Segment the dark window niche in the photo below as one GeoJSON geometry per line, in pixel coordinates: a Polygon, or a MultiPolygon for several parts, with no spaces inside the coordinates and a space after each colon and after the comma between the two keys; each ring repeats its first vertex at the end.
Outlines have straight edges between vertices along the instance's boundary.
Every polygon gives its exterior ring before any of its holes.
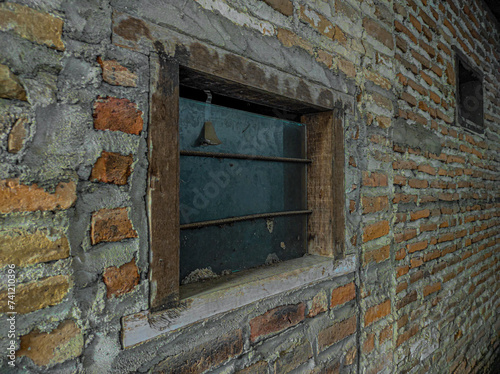
{"type": "Polygon", "coordinates": [[[484,134],[483,107],[483,78],[482,73],[471,66],[461,54],[457,53],[456,65],[457,87],[457,120],[459,125],[476,133],[484,134]]]}

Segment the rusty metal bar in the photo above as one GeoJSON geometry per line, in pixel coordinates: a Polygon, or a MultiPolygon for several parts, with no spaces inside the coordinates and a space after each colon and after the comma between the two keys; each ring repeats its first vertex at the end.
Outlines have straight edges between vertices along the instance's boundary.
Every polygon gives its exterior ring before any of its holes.
{"type": "Polygon", "coordinates": [[[186,229],[200,228],[209,226],[222,225],[237,222],[256,219],[265,218],[272,218],[276,217],[298,215],[311,214],[313,210],[301,210],[297,211],[290,211],[270,213],[266,213],[249,215],[229,218],[214,220],[204,221],[193,223],[179,225],[181,230],[186,229]]]}
{"type": "Polygon", "coordinates": [[[246,160],[267,161],[281,162],[304,163],[310,163],[313,161],[309,159],[290,158],[265,156],[257,155],[234,154],[226,153],[216,153],[196,151],[191,151],[181,150],[180,153],[181,156],[193,156],[204,157],[223,158],[242,159],[246,160]]]}

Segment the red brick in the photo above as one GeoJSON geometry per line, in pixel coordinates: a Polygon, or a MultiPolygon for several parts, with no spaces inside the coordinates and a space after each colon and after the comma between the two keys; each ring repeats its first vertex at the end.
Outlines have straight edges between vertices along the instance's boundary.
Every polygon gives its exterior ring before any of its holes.
{"type": "MultiPolygon", "coordinates": [[[[58,275],[50,277],[36,280],[28,283],[16,284],[15,292],[15,312],[18,314],[26,314],[52,306],[60,304],[66,296],[70,288],[70,280],[68,276],[64,275],[58,275]]],[[[7,287],[4,291],[0,292],[0,313],[5,313],[11,311],[8,302],[9,300],[7,287]]]]}
{"type": "Polygon", "coordinates": [[[333,290],[331,296],[331,302],[330,307],[332,308],[336,306],[341,305],[349,301],[354,299],[356,296],[355,284],[352,282],[344,286],[339,287],[333,290]]]}
{"type": "Polygon", "coordinates": [[[422,26],[420,22],[411,14],[410,13],[409,19],[413,26],[420,32],[422,32],[422,26]]]}
{"type": "Polygon", "coordinates": [[[428,183],[427,180],[414,179],[410,179],[408,182],[408,185],[413,188],[417,188],[419,189],[428,187],[428,183]]]}
{"type": "Polygon", "coordinates": [[[430,69],[431,65],[430,61],[426,58],[420,54],[413,50],[412,51],[411,53],[414,58],[421,63],[424,68],[430,69]]]}
{"type": "Polygon", "coordinates": [[[425,82],[430,86],[434,85],[433,84],[433,81],[431,77],[426,73],[424,71],[420,71],[420,75],[425,82]]]}
{"type": "Polygon", "coordinates": [[[429,252],[424,255],[424,262],[427,262],[435,259],[441,257],[441,251],[439,250],[434,250],[436,251],[429,252]]]}
{"type": "Polygon", "coordinates": [[[450,62],[448,62],[445,70],[447,78],[447,83],[454,86],[456,82],[455,81],[455,72],[453,67],[450,62]]]}
{"type": "Polygon", "coordinates": [[[397,309],[401,309],[403,308],[412,302],[416,301],[417,299],[417,292],[415,291],[413,291],[409,293],[403,298],[398,302],[396,307],[397,309]]]}
{"type": "Polygon", "coordinates": [[[402,99],[408,103],[411,107],[415,107],[417,105],[417,101],[415,97],[409,93],[407,92],[402,92],[400,95],[401,99],[402,99]]]}
{"type": "Polygon", "coordinates": [[[363,186],[372,187],[384,186],[388,186],[388,178],[386,174],[384,174],[376,172],[371,172],[363,171],[363,181],[362,179],[363,186]]]}
{"type": "Polygon", "coordinates": [[[424,278],[425,273],[421,270],[415,272],[410,276],[410,280],[411,284],[412,284],[424,278]]]}
{"type": "Polygon", "coordinates": [[[421,257],[415,257],[410,260],[410,265],[412,269],[416,268],[422,265],[424,262],[421,257]]]}
{"type": "Polygon", "coordinates": [[[211,369],[220,365],[231,358],[239,356],[242,352],[244,347],[244,342],[242,330],[238,329],[224,335],[211,337],[209,340],[193,348],[169,357],[160,363],[152,370],[156,373],[197,374],[204,373],[211,369]]]}
{"type": "Polygon", "coordinates": [[[435,49],[428,44],[423,41],[424,40],[420,40],[419,42],[419,46],[428,53],[428,55],[432,58],[434,58],[436,56],[436,52],[435,49]]]}
{"type": "Polygon", "coordinates": [[[120,296],[133,290],[133,289],[139,282],[140,278],[138,268],[135,262],[135,258],[129,262],[119,267],[107,267],[103,275],[103,280],[107,288],[107,297],[110,298],[113,296],[120,296]]]}
{"type": "Polygon", "coordinates": [[[120,185],[126,185],[131,172],[131,167],[133,160],[132,155],[125,156],[117,153],[103,151],[93,167],[90,179],[91,181],[95,181],[120,185]]]}
{"type": "Polygon", "coordinates": [[[453,240],[455,239],[454,233],[447,233],[440,235],[438,239],[438,243],[440,243],[453,240]]]}
{"type": "Polygon", "coordinates": [[[25,335],[21,336],[20,343],[20,348],[16,353],[17,357],[25,356],[29,357],[37,366],[51,366],[55,364],[64,362],[70,359],[80,356],[82,352],[84,343],[83,335],[81,330],[73,320],[67,320],[62,322],[54,329],[50,332],[41,332],[36,329],[25,335]]]}
{"type": "Polygon", "coordinates": [[[417,169],[417,164],[413,161],[397,161],[393,162],[393,169],[408,169],[413,170],[417,169]]]}
{"type": "Polygon", "coordinates": [[[374,306],[368,309],[365,314],[365,327],[368,326],[374,322],[375,322],[391,313],[391,302],[390,300],[386,300],[386,301],[380,304],[374,306]]]}
{"type": "Polygon", "coordinates": [[[366,338],[363,344],[362,350],[365,354],[370,352],[374,349],[375,339],[375,335],[373,334],[367,334],[366,338]]]}
{"type": "Polygon", "coordinates": [[[433,36],[432,32],[428,27],[424,26],[423,27],[423,32],[425,36],[429,42],[433,40],[433,36]]]}
{"type": "Polygon", "coordinates": [[[419,13],[419,15],[422,19],[425,24],[432,29],[436,31],[437,31],[437,26],[435,21],[431,18],[421,9],[419,13]]]}
{"type": "Polygon", "coordinates": [[[404,259],[406,256],[406,251],[405,253],[404,249],[400,249],[397,253],[396,251],[395,260],[398,261],[404,259]]]}
{"type": "Polygon", "coordinates": [[[423,210],[412,212],[410,213],[411,221],[417,220],[422,218],[426,218],[429,217],[430,213],[429,209],[425,209],[423,210]]]}
{"type": "Polygon", "coordinates": [[[388,204],[388,197],[386,196],[377,196],[373,197],[369,196],[363,196],[362,199],[363,210],[363,214],[372,213],[387,209],[388,204]]]}
{"type": "Polygon", "coordinates": [[[396,20],[394,22],[395,28],[397,32],[402,32],[406,34],[410,39],[413,43],[417,44],[417,39],[414,34],[410,32],[408,28],[403,25],[403,24],[396,20]]]}
{"type": "Polygon", "coordinates": [[[405,203],[416,202],[417,200],[417,195],[413,195],[398,193],[397,192],[394,196],[393,200],[393,204],[405,203]]]}
{"type": "Polygon", "coordinates": [[[415,82],[414,80],[410,79],[409,78],[408,83],[409,86],[420,94],[426,96],[428,95],[428,90],[421,85],[415,82]]]}
{"type": "Polygon", "coordinates": [[[363,18],[363,26],[368,34],[386,46],[390,49],[394,49],[394,42],[392,33],[388,31],[380,25],[375,21],[368,17],[363,18]]]}
{"type": "Polygon", "coordinates": [[[363,242],[365,242],[373,240],[384,236],[388,234],[389,232],[389,222],[385,220],[383,221],[377,222],[366,226],[363,231],[363,242]]]}
{"type": "Polygon", "coordinates": [[[398,175],[395,175],[394,177],[393,184],[399,185],[402,186],[406,185],[406,178],[402,176],[398,175]]]}
{"type": "Polygon", "coordinates": [[[365,265],[371,262],[379,263],[388,259],[390,255],[390,246],[388,245],[377,249],[366,252],[363,255],[363,264],[365,265]]]}
{"type": "Polygon", "coordinates": [[[94,111],[93,115],[94,119],[94,128],[97,130],[102,130],[121,131],[127,133],[136,135],[140,134],[143,128],[143,124],[142,111],[138,110],[136,104],[127,99],[123,99],[112,97],[98,97],[94,105],[94,111]]]}
{"type": "Polygon", "coordinates": [[[265,0],[263,1],[277,11],[285,15],[286,16],[292,16],[293,14],[293,3],[289,0],[265,0]]]}
{"type": "Polygon", "coordinates": [[[416,334],[419,330],[419,329],[418,325],[414,325],[408,330],[403,333],[398,335],[398,340],[397,338],[396,346],[398,347],[403,343],[409,339],[416,334]]]}
{"type": "Polygon", "coordinates": [[[282,306],[272,309],[260,316],[253,318],[250,322],[251,335],[250,338],[252,342],[256,341],[261,336],[266,335],[287,329],[288,328],[296,325],[305,319],[305,303],[298,303],[300,304],[282,306]]]}
{"type": "Polygon", "coordinates": [[[132,224],[128,216],[127,208],[117,208],[115,209],[102,209],[92,214],[91,227],[91,240],[92,246],[101,242],[114,242],[129,238],[137,238],[137,232],[133,229],[132,224]]]}
{"type": "Polygon", "coordinates": [[[424,287],[423,293],[424,297],[425,297],[440,290],[441,288],[441,283],[439,282],[435,283],[435,284],[424,287]]]}
{"type": "Polygon", "coordinates": [[[318,335],[318,346],[320,351],[334,344],[355,333],[357,329],[357,323],[356,316],[353,316],[345,320],[335,324],[334,325],[320,331],[318,335]]]}
{"type": "Polygon", "coordinates": [[[73,181],[65,182],[60,182],[55,188],[55,193],[46,192],[44,188],[40,187],[36,184],[28,185],[20,184],[19,179],[7,179],[5,180],[0,180],[0,213],[4,214],[16,212],[39,211],[49,211],[62,210],[70,208],[76,200],[76,185],[73,181]]]}
{"type": "Polygon", "coordinates": [[[419,165],[417,170],[421,172],[423,172],[432,175],[436,175],[436,169],[433,167],[428,165],[422,164],[420,165],[419,165]]]}
{"type": "Polygon", "coordinates": [[[430,223],[428,224],[421,224],[420,227],[420,232],[433,231],[437,230],[437,228],[438,228],[436,223],[430,223]]]}
{"type": "Polygon", "coordinates": [[[408,47],[407,43],[399,36],[396,36],[396,45],[401,51],[405,53],[407,51],[408,47]]]}
{"type": "MultiPolygon", "coordinates": [[[[294,345],[292,349],[280,352],[278,357],[274,364],[274,372],[279,373],[288,373],[290,372],[311,358],[313,354],[311,344],[306,340],[305,342],[299,345],[294,345]]],[[[264,372],[267,373],[267,370],[264,372]]]]}
{"type": "Polygon", "coordinates": [[[401,282],[403,283],[399,283],[396,288],[396,294],[398,294],[407,289],[408,285],[408,283],[406,282],[401,282]]]}
{"type": "Polygon", "coordinates": [[[428,244],[428,242],[429,241],[426,240],[422,241],[410,244],[407,245],[407,250],[408,248],[409,253],[413,253],[417,251],[420,251],[427,248],[428,244]]]}

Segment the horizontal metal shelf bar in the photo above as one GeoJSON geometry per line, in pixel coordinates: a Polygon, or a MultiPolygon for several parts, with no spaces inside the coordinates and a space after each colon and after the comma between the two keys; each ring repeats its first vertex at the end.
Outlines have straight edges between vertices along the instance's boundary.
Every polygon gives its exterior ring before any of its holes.
{"type": "Polygon", "coordinates": [[[298,163],[311,163],[313,160],[308,159],[277,157],[254,155],[237,154],[223,153],[216,153],[196,151],[191,151],[181,150],[180,153],[181,156],[195,156],[202,157],[225,158],[240,159],[262,161],[287,162],[298,163]]]}
{"type": "Polygon", "coordinates": [[[287,211],[283,212],[267,213],[257,214],[235,217],[216,220],[212,220],[193,223],[179,225],[181,230],[187,229],[200,228],[210,226],[220,225],[249,220],[265,218],[271,218],[285,216],[300,215],[311,214],[313,210],[301,210],[297,211],[287,211]]]}

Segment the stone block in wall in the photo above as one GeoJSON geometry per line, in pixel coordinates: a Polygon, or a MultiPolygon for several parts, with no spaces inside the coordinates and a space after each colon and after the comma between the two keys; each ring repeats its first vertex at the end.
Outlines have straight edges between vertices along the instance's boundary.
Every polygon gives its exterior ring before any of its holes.
{"type": "Polygon", "coordinates": [[[120,185],[126,185],[131,172],[131,167],[133,160],[132,154],[126,156],[116,153],[103,151],[94,165],[90,178],[91,181],[95,181],[120,185]]]}
{"type": "Polygon", "coordinates": [[[300,304],[282,306],[272,309],[260,316],[254,318],[250,321],[251,337],[250,337],[252,341],[256,341],[259,337],[284,330],[288,328],[296,325],[305,318],[305,304],[299,303],[300,304]]]}
{"type": "MultiPolygon", "coordinates": [[[[59,304],[67,294],[69,290],[69,276],[59,275],[40,280],[18,285],[16,288],[16,300],[15,311],[20,314],[28,313],[51,306],[59,304]]],[[[7,291],[0,293],[0,313],[4,313],[10,311],[8,304],[7,291]]]]}
{"type": "Polygon", "coordinates": [[[82,352],[84,343],[83,335],[81,330],[74,321],[66,320],[53,330],[48,333],[35,330],[26,335],[21,336],[20,348],[16,353],[17,357],[25,356],[31,359],[37,366],[53,366],[54,364],[61,363],[73,358],[80,356],[82,352]]]}
{"type": "Polygon", "coordinates": [[[16,75],[14,75],[8,66],[0,64],[0,98],[15,99],[25,101],[27,100],[26,93],[24,88],[16,75]]]}
{"type": "Polygon", "coordinates": [[[138,110],[136,104],[124,98],[106,97],[98,97],[94,105],[94,128],[97,130],[121,131],[127,133],[136,135],[140,134],[143,128],[143,124],[142,111],[138,110]]]}
{"type": "Polygon", "coordinates": [[[28,119],[25,118],[18,118],[14,124],[9,134],[8,138],[8,142],[7,149],[9,153],[18,153],[23,147],[24,143],[26,139],[27,133],[25,125],[28,119]]]}
{"type": "Polygon", "coordinates": [[[115,209],[102,209],[92,214],[91,225],[91,240],[92,246],[101,242],[114,242],[129,238],[137,238],[137,232],[133,229],[132,224],[128,216],[127,208],[117,208],[115,209]]]}
{"type": "Polygon", "coordinates": [[[69,243],[64,233],[60,232],[51,232],[49,233],[38,230],[33,233],[23,232],[4,232],[0,233],[0,267],[9,264],[13,264],[17,266],[24,266],[61,259],[69,257],[69,243]]]}
{"type": "Polygon", "coordinates": [[[18,179],[0,180],[0,213],[7,213],[29,211],[36,211],[38,210],[47,211],[67,209],[73,205],[76,200],[76,183],[72,181],[68,182],[60,182],[56,187],[54,193],[48,192],[36,184],[30,185],[21,185],[18,179]]]}
{"type": "Polygon", "coordinates": [[[7,31],[12,32],[35,43],[42,44],[61,51],[65,49],[64,44],[61,39],[62,35],[63,21],[60,19],[50,14],[38,11],[29,7],[13,3],[0,3],[0,31],[7,31]]]}
{"type": "Polygon", "coordinates": [[[119,296],[129,292],[139,283],[140,275],[134,258],[133,260],[119,267],[110,267],[106,269],[103,275],[103,280],[106,285],[107,289],[107,297],[110,298],[114,295],[115,296],[119,296]]]}
{"type": "Polygon", "coordinates": [[[101,57],[98,57],[97,62],[101,65],[102,71],[102,76],[104,81],[112,85],[131,87],[137,87],[137,75],[119,63],[115,60],[102,60],[101,57]]]}

